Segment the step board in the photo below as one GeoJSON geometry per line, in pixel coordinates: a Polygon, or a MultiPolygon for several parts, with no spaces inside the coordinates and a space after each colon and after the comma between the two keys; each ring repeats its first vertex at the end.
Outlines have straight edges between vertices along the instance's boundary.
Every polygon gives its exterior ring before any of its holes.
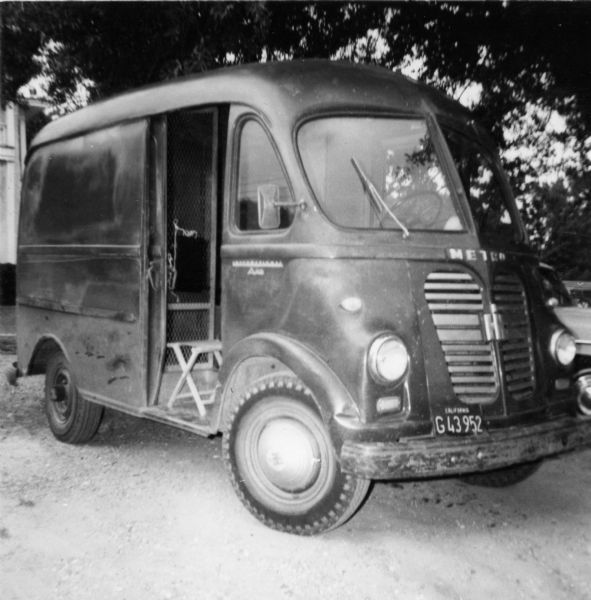
{"type": "Polygon", "coordinates": [[[191,399],[178,399],[174,407],[169,407],[165,405],[159,406],[160,405],[143,408],[140,416],[156,421],[170,425],[205,436],[213,435],[218,432],[214,424],[217,420],[217,410],[212,414],[201,416],[194,403],[191,399]]]}

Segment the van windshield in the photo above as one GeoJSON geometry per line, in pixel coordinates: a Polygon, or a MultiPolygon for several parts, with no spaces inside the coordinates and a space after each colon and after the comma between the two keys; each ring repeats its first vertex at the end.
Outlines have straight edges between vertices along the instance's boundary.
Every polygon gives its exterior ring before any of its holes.
{"type": "Polygon", "coordinates": [[[452,129],[444,127],[443,132],[453,158],[465,191],[475,223],[483,240],[498,245],[503,245],[519,240],[521,236],[519,217],[511,210],[512,204],[507,188],[504,184],[500,168],[490,154],[475,140],[463,135],[452,129]]]}
{"type": "Polygon", "coordinates": [[[307,122],[298,131],[298,145],[304,168],[312,188],[323,210],[335,224],[346,227],[372,229],[397,229],[407,233],[414,230],[455,231],[462,230],[463,226],[453,203],[449,185],[434,148],[425,119],[364,117],[330,117],[307,122]]]}

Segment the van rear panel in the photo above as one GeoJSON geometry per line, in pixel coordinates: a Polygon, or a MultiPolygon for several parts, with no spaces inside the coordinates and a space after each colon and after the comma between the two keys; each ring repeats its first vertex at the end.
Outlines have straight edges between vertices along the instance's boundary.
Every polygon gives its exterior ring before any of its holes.
{"type": "Polygon", "coordinates": [[[142,323],[145,311],[141,300],[143,285],[143,220],[146,191],[147,121],[142,120],[93,132],[71,139],[61,140],[36,148],[28,160],[23,190],[18,263],[18,341],[19,363],[30,372],[43,367],[39,362],[44,344],[57,344],[70,361],[77,374],[79,390],[90,397],[104,396],[123,403],[143,403],[145,383],[142,323]]]}

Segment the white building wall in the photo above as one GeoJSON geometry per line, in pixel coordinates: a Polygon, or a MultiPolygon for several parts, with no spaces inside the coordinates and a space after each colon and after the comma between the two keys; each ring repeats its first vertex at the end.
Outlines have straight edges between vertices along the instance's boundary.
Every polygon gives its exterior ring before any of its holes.
{"type": "Polygon", "coordinates": [[[0,263],[16,263],[16,252],[18,221],[18,212],[24,153],[26,147],[24,114],[18,105],[9,104],[4,110],[0,109],[0,263]]]}

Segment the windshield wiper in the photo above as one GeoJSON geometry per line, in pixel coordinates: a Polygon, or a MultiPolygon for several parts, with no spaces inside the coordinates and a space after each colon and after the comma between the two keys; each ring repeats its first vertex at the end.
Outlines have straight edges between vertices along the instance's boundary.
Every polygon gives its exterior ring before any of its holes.
{"type": "Polygon", "coordinates": [[[371,205],[380,220],[380,226],[382,226],[382,221],[384,213],[387,213],[395,222],[399,226],[403,233],[403,239],[407,239],[410,235],[409,231],[401,221],[395,215],[383,199],[373,183],[365,173],[355,157],[351,157],[351,161],[363,184],[369,195],[371,205]]]}

